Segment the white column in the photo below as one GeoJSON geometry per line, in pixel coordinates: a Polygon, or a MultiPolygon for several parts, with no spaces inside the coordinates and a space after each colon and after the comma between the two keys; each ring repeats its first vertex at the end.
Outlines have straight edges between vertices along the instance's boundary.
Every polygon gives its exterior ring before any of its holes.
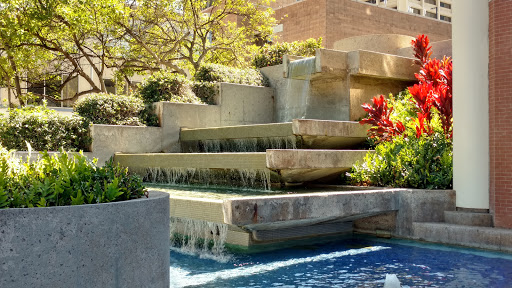
{"type": "Polygon", "coordinates": [[[479,209],[489,209],[489,203],[489,95],[488,84],[489,41],[488,30],[489,24],[488,1],[482,0],[454,0],[452,4],[452,21],[453,77],[454,147],[454,188],[456,192],[456,207],[479,209]]]}

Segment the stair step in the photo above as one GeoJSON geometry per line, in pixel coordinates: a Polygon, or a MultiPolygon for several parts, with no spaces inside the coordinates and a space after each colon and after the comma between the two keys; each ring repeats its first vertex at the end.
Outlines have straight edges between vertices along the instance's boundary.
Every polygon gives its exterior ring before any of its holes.
{"type": "Polygon", "coordinates": [[[199,128],[181,128],[180,140],[183,152],[238,152],[233,149],[241,149],[244,144],[247,151],[237,151],[240,152],[249,152],[254,150],[263,151],[266,149],[296,148],[313,149],[336,149],[349,148],[362,143],[366,140],[368,127],[361,125],[357,122],[349,121],[315,120],[311,119],[295,119],[291,122],[234,126],[199,128]]]}
{"type": "Polygon", "coordinates": [[[496,228],[460,225],[445,223],[413,222],[413,237],[420,240],[445,244],[459,245],[476,248],[498,250],[503,251],[512,252],[512,230],[496,228]]]}
{"type": "Polygon", "coordinates": [[[445,211],[444,213],[445,223],[470,226],[488,227],[492,227],[493,225],[492,215],[488,213],[467,212],[463,211],[445,211]]]}
{"type": "Polygon", "coordinates": [[[269,150],[265,153],[258,152],[242,153],[157,153],[131,154],[119,153],[115,154],[114,160],[122,166],[137,170],[139,174],[149,169],[201,169],[228,170],[233,169],[237,170],[252,169],[265,170],[269,169],[278,173],[282,182],[292,183],[312,181],[333,175],[335,176],[349,170],[356,161],[362,160],[368,151],[362,150],[310,150],[300,149],[284,150],[269,150]]]}

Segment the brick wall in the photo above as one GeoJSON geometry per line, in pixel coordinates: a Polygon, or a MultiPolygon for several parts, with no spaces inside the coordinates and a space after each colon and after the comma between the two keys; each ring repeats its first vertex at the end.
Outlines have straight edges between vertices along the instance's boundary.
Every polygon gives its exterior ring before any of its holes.
{"type": "Polygon", "coordinates": [[[315,38],[322,37],[325,41],[326,30],[326,0],[309,0],[294,3],[275,10],[275,19],[281,24],[283,24],[283,32],[277,34],[279,37],[278,42],[290,42],[298,40],[305,40],[309,38],[315,38]]]}
{"type": "Polygon", "coordinates": [[[512,0],[494,0],[489,3],[489,89],[490,159],[490,210],[495,214],[495,227],[512,228],[512,103],[512,0]]]}
{"type": "Polygon", "coordinates": [[[432,41],[451,39],[451,24],[427,18],[361,3],[350,0],[304,0],[275,10],[275,16],[283,25],[283,32],[278,34],[282,38],[278,41],[287,42],[312,38],[324,37],[323,45],[327,48],[332,48],[334,42],[344,38],[369,34],[400,34],[414,36],[421,34],[427,34],[432,41]]]}

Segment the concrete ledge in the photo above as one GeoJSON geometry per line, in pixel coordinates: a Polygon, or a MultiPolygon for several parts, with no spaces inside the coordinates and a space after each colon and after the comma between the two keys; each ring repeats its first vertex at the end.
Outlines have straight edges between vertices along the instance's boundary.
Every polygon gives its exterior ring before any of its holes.
{"type": "Polygon", "coordinates": [[[120,153],[115,155],[114,161],[125,167],[136,168],[152,168],[152,167],[165,169],[168,168],[187,168],[210,169],[266,169],[265,160],[266,162],[266,153],[260,152],[258,153],[157,153],[135,154],[124,154],[120,153]]]}
{"type": "Polygon", "coordinates": [[[413,224],[413,238],[415,239],[439,243],[464,246],[478,248],[512,252],[512,230],[508,229],[502,229],[486,227],[476,227],[442,223],[421,223],[417,222],[413,224]]]}
{"type": "Polygon", "coordinates": [[[349,70],[351,75],[356,75],[380,78],[394,79],[408,81],[416,81],[414,74],[419,72],[419,66],[414,63],[415,59],[393,55],[361,50],[349,52],[348,58],[349,60],[349,70]]]}
{"type": "Polygon", "coordinates": [[[368,151],[364,150],[311,150],[295,149],[291,150],[287,149],[273,149],[267,151],[267,159],[266,164],[269,169],[279,172],[284,182],[297,182],[312,181],[332,175],[339,174],[350,169],[357,160],[362,160],[368,151]]]}
{"type": "Polygon", "coordinates": [[[93,139],[91,150],[99,160],[98,162],[102,164],[107,160],[114,155],[115,152],[134,153],[159,152],[163,151],[162,136],[162,128],[158,127],[122,126],[124,125],[105,125],[95,124],[91,126],[91,136],[93,139]]]}
{"type": "MultiPolygon", "coordinates": [[[[185,142],[189,145],[198,141],[215,140],[221,141],[234,140],[287,137],[299,136],[301,140],[300,148],[323,149],[339,149],[352,147],[365,141],[367,137],[367,126],[361,125],[357,122],[345,121],[302,119],[294,119],[292,122],[280,123],[245,125],[218,127],[202,128],[181,128],[180,141],[185,142]]],[[[271,149],[274,147],[265,147],[271,149]]]]}
{"type": "Polygon", "coordinates": [[[168,194],[157,192],[150,192],[150,197],[127,201],[99,204],[42,208],[8,209],[0,210],[0,288],[37,287],[169,287],[169,201],[168,194]]]}

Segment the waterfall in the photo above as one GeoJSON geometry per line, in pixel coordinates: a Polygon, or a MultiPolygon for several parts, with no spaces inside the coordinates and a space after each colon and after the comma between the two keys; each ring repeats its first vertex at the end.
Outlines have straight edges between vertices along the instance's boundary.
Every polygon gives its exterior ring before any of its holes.
{"type": "Polygon", "coordinates": [[[292,136],[280,137],[251,138],[231,139],[215,139],[201,140],[197,141],[195,145],[187,144],[188,149],[186,152],[192,153],[197,152],[211,153],[234,152],[264,152],[268,149],[297,149],[297,137],[293,135],[292,136]]]}
{"type": "Polygon", "coordinates": [[[286,95],[285,112],[285,121],[289,121],[294,118],[307,118],[308,107],[310,103],[310,84],[311,76],[315,71],[316,57],[309,57],[289,62],[288,67],[288,82],[286,95]],[[298,82],[292,80],[304,77],[305,78],[302,82],[302,88],[300,93],[298,101],[296,101],[293,89],[292,88],[293,83],[298,82]],[[290,116],[290,111],[292,107],[288,106],[293,103],[300,103],[301,107],[297,107],[299,111],[297,111],[290,116]]]}
{"type": "Polygon", "coordinates": [[[225,242],[227,237],[228,225],[193,219],[170,217],[170,231],[171,247],[177,249],[181,252],[187,254],[198,255],[202,258],[208,258],[223,262],[227,262],[230,257],[225,252],[225,242]]]}
{"type": "Polygon", "coordinates": [[[269,169],[209,169],[187,168],[170,168],[148,167],[143,174],[143,178],[146,182],[170,184],[171,185],[191,185],[198,184],[202,186],[221,185],[238,186],[248,188],[257,188],[271,191],[271,178],[269,169]]]}

